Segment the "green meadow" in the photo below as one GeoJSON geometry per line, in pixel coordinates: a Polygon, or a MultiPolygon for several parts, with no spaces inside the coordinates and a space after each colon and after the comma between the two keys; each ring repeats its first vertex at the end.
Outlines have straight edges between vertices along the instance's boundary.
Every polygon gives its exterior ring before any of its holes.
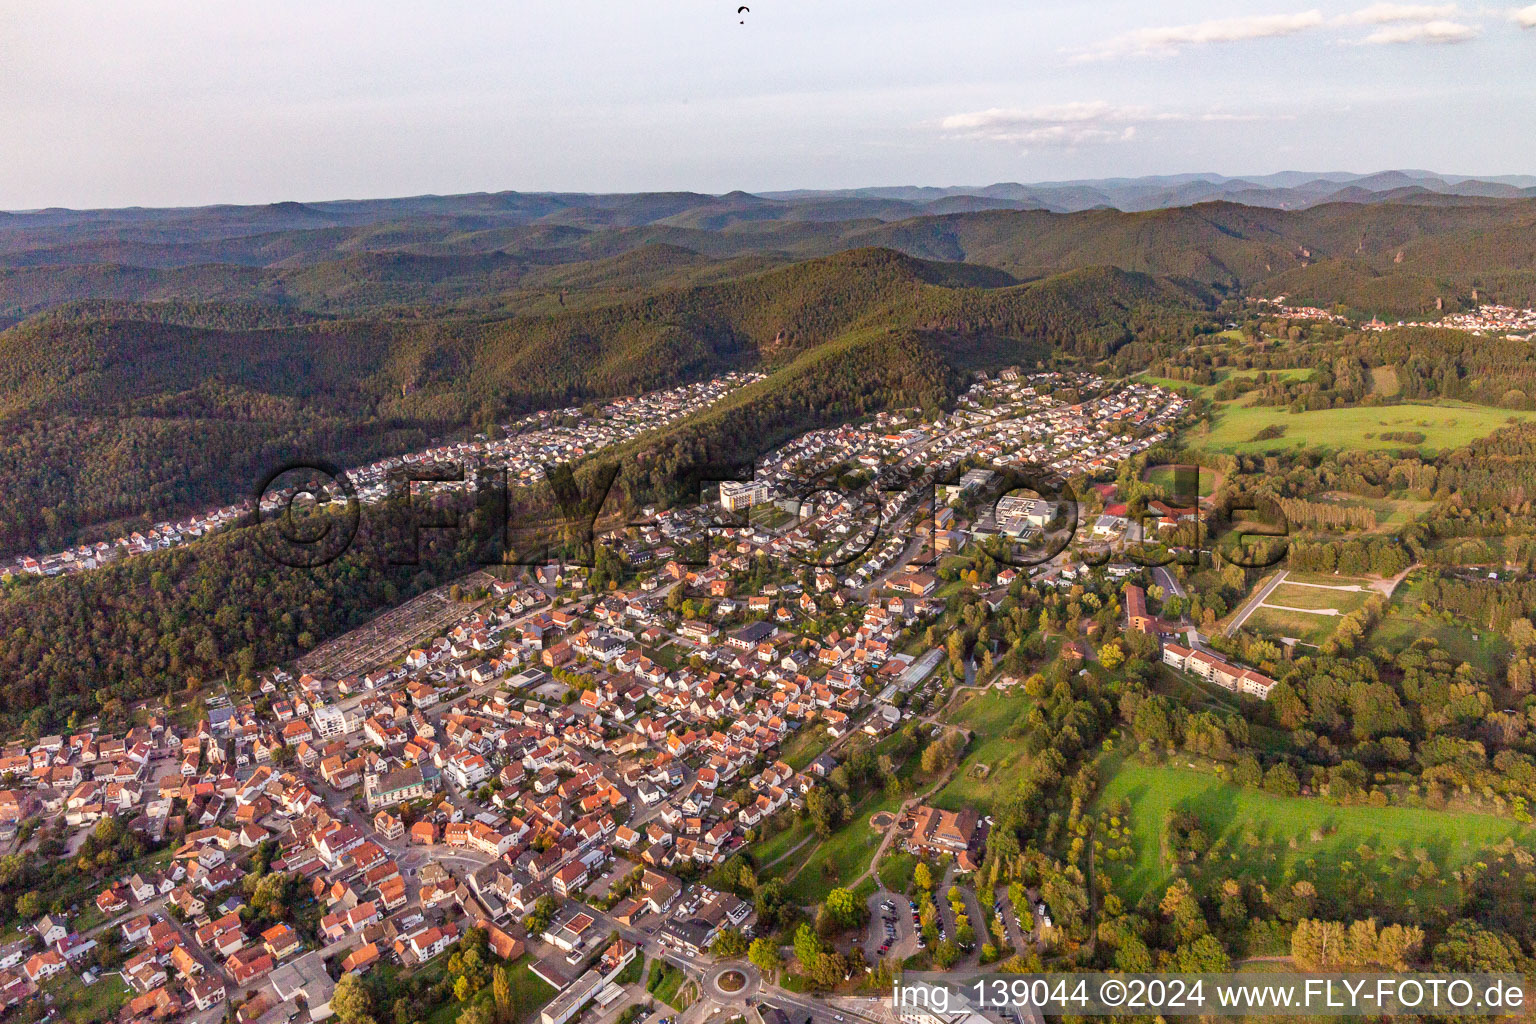
{"type": "Polygon", "coordinates": [[[1218,406],[1208,431],[1197,427],[1186,440],[1195,447],[1214,452],[1241,454],[1304,448],[1359,450],[1414,448],[1427,452],[1459,447],[1520,420],[1536,418],[1536,412],[1503,410],[1457,403],[1419,404],[1344,408],[1293,413],[1280,406],[1248,406],[1229,403],[1218,406]],[[1414,444],[1381,436],[1386,433],[1423,433],[1424,441],[1414,444]],[[1271,426],[1285,429],[1281,437],[1255,440],[1258,434],[1271,426]]]}
{"type": "Polygon", "coordinates": [[[1116,890],[1133,900],[1150,891],[1158,892],[1175,877],[1175,865],[1163,847],[1163,825],[1169,809],[1189,810],[1199,818],[1212,847],[1195,863],[1177,866],[1183,875],[1212,885],[1227,877],[1242,877],[1275,885],[1306,877],[1320,888],[1357,886],[1367,881],[1379,888],[1404,887],[1419,903],[1438,903],[1452,896],[1452,871],[1470,862],[1480,851],[1512,837],[1536,851],[1536,830],[1492,815],[1396,807],[1338,806],[1313,797],[1287,798],[1236,786],[1209,772],[1177,767],[1122,764],[1107,782],[1098,801],[1100,816],[1095,862],[1114,879],[1116,890]],[[1129,816],[1114,827],[1109,818],[1122,800],[1130,802],[1129,816]],[[1434,868],[1420,868],[1420,856],[1434,868]]]}

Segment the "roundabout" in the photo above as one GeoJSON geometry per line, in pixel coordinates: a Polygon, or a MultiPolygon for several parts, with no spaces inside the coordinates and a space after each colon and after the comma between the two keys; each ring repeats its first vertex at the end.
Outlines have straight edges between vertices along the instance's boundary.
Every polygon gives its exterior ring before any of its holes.
{"type": "Polygon", "coordinates": [[[717,965],[708,971],[704,978],[703,987],[705,993],[714,1000],[722,1002],[741,1002],[755,996],[761,987],[761,977],[757,969],[746,962],[734,961],[717,965]]]}

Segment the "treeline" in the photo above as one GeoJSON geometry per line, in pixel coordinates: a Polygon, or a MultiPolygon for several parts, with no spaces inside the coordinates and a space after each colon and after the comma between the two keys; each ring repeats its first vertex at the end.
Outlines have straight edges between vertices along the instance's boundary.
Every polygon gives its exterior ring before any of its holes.
{"type": "Polygon", "coordinates": [[[1365,506],[1354,506],[1335,503],[1315,502],[1292,498],[1279,498],[1278,502],[1289,526],[1327,530],[1370,530],[1375,528],[1377,521],[1374,510],[1365,506]]]}
{"type": "Polygon", "coordinates": [[[201,683],[227,678],[237,684],[265,666],[283,662],[415,595],[455,578],[476,565],[471,535],[423,531],[419,564],[403,564],[417,556],[404,531],[389,527],[391,513],[370,507],[354,544],[337,559],[314,570],[289,568],[273,563],[257,530],[272,534],[273,526],[237,529],[197,544],[139,556],[101,570],[72,577],[12,584],[0,597],[0,719],[32,736],[66,727],[97,713],[120,723],[131,701],[164,698],[174,706],[201,683]]]}
{"type": "Polygon", "coordinates": [[[1291,539],[1285,558],[1285,568],[1298,571],[1393,577],[1407,568],[1413,563],[1412,552],[1392,537],[1370,537],[1337,541],[1313,542],[1291,539]]]}

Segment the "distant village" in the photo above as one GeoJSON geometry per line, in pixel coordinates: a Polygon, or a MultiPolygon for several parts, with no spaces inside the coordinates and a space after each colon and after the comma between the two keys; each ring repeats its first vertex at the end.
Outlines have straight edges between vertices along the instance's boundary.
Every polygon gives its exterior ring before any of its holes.
{"type": "MultiPolygon", "coordinates": [[[[732,373],[709,381],[615,400],[587,415],[581,407],[535,412],[503,428],[505,437],[491,438],[486,436],[380,460],[344,471],[360,503],[376,503],[389,496],[391,475],[403,469],[447,463],[507,470],[510,481],[527,486],[543,480],[545,467],[569,463],[699,413],[740,388],[764,378],[759,373],[732,373]]],[[[254,503],[246,500],[182,519],[161,522],[116,538],[47,555],[17,556],[0,574],[55,576],[94,569],[127,557],[181,545],[249,521],[254,503]]],[[[274,492],[264,497],[262,512],[280,511],[293,494],[274,492]]],[[[341,500],[340,493],[316,496],[341,500]]]]}
{"type": "MultiPolygon", "coordinates": [[[[1396,328],[1420,326],[1462,331],[1479,336],[1502,336],[1517,340],[1529,340],[1536,332],[1536,310],[1483,303],[1471,311],[1449,314],[1432,321],[1397,320],[1390,323],[1375,316],[1359,325],[1360,329],[1378,332],[1396,328]]],[[[1287,305],[1285,294],[1269,299],[1248,300],[1267,305],[1277,316],[1290,320],[1308,320],[1343,325],[1352,323],[1348,317],[1319,307],[1287,305]]],[[[1471,299],[1477,302],[1478,294],[1474,288],[1471,299]]],[[[1444,303],[1437,299],[1436,308],[1440,309],[1444,303]]]]}

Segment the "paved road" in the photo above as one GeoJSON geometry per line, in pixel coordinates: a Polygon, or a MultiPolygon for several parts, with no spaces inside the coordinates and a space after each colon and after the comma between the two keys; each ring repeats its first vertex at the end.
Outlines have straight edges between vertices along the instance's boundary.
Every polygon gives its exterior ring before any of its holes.
{"type": "Polygon", "coordinates": [[[1182,598],[1186,596],[1186,592],[1175,576],[1164,566],[1153,567],[1152,573],[1153,577],[1162,588],[1166,594],[1182,598]]]}
{"type": "Polygon", "coordinates": [[[1223,636],[1231,636],[1285,579],[1287,570],[1280,570],[1268,583],[1252,596],[1248,600],[1229,623],[1223,632],[1223,636]]]}

